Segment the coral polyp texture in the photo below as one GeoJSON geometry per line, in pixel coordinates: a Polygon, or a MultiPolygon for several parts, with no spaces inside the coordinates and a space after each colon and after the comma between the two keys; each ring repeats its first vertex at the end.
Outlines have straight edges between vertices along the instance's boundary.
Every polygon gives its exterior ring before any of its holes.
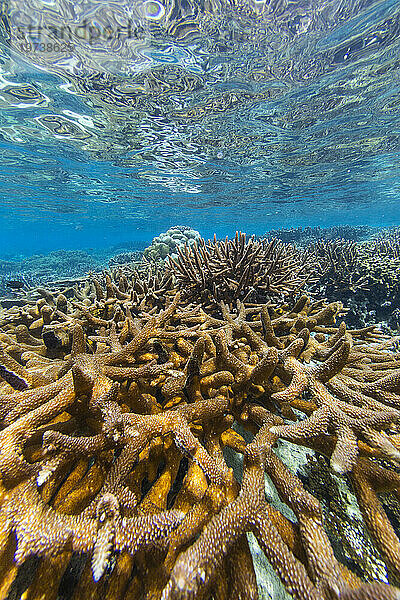
{"type": "MultiPolygon", "coordinates": [[[[341,302],[311,301],[305,294],[285,304],[249,302],[225,270],[226,282],[215,289],[235,289],[229,306],[214,295],[209,307],[182,298],[170,275],[153,273],[146,280],[136,271],[128,277],[121,269],[57,291],[41,289],[41,298],[22,306],[4,309],[0,315],[0,475],[0,598],[40,599],[209,600],[260,598],[251,533],[289,596],[297,600],[390,600],[400,597],[400,543],[396,533],[396,520],[400,514],[400,354],[390,351],[390,340],[373,326],[348,331],[341,302]],[[346,520],[340,530],[340,492],[335,496],[335,519],[324,513],[324,489],[313,486],[317,480],[334,481],[354,497],[353,515],[358,514],[358,535],[344,536],[346,520]],[[298,472],[283,450],[290,445],[306,451],[310,465],[308,473],[298,472]]],[[[278,245],[265,242],[260,247],[238,235],[231,248],[224,243],[212,249],[200,243],[197,257],[241,251],[241,256],[268,257],[267,274],[282,263],[278,245]]],[[[281,281],[294,291],[303,279],[297,261],[293,271],[281,267],[281,281]]],[[[259,273],[261,285],[277,289],[281,283],[259,273]]],[[[182,251],[181,259],[196,263],[196,258],[182,251]]],[[[250,276],[244,269],[243,282],[250,276]]]]}

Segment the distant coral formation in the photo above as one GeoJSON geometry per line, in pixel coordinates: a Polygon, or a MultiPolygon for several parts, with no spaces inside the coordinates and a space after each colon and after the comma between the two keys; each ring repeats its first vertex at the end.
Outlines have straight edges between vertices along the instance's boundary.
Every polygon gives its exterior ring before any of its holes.
{"type": "Polygon", "coordinates": [[[339,225],[325,228],[317,226],[315,227],[305,226],[307,227],[285,228],[270,230],[262,237],[268,238],[275,237],[285,242],[292,243],[298,243],[303,245],[314,242],[317,240],[335,240],[339,238],[354,241],[362,241],[372,236],[378,229],[368,226],[339,225]]]}
{"type": "Polygon", "coordinates": [[[136,251],[131,251],[129,252],[122,252],[115,255],[111,257],[108,261],[108,267],[112,267],[129,263],[137,263],[141,261],[144,252],[136,251]]]}
{"type": "Polygon", "coordinates": [[[400,235],[398,229],[390,229],[373,236],[370,240],[358,243],[342,239],[332,240],[320,240],[307,246],[307,250],[317,256],[320,277],[307,289],[319,296],[323,295],[332,300],[342,299],[351,308],[353,323],[361,325],[378,320],[387,319],[393,323],[392,313],[400,308],[400,235]]]}
{"type": "Polygon", "coordinates": [[[0,319],[0,597],[88,600],[227,600],[231,598],[257,600],[259,595],[253,555],[246,533],[251,533],[290,597],[296,600],[395,600],[400,593],[400,542],[393,524],[400,513],[400,354],[390,348],[393,340],[372,326],[349,330],[344,321],[343,304],[299,295],[284,301],[249,299],[232,266],[242,259],[242,278],[250,277],[249,265],[265,265],[251,274],[254,290],[262,295],[271,290],[294,292],[302,285],[306,271],[295,252],[274,241],[257,242],[240,234],[232,241],[201,243],[178,250],[181,268],[192,266],[189,282],[200,276],[198,264],[208,266],[218,284],[212,301],[200,303],[194,292],[185,298],[177,288],[178,276],[156,264],[136,267],[125,265],[75,281],[66,281],[33,290],[23,305],[2,309],[0,319]],[[305,448],[309,456],[299,473],[284,444],[305,448]],[[327,485],[331,491],[331,506],[327,499],[327,485]],[[357,527],[349,527],[352,518],[357,520],[357,527]],[[223,301],[229,291],[230,307],[223,301]],[[284,267],[289,260],[293,273],[284,267]]]}
{"type": "Polygon", "coordinates": [[[8,285],[10,281],[18,281],[22,283],[20,290],[24,291],[52,280],[81,277],[91,271],[100,271],[108,266],[112,267],[127,263],[136,263],[142,260],[143,252],[139,250],[133,250],[116,253],[116,249],[132,246],[136,248],[138,244],[126,242],[121,246],[100,250],[59,250],[44,254],[38,254],[27,257],[17,257],[13,260],[0,260],[0,296],[9,294],[11,290],[15,290],[19,288],[8,285]]]}
{"type": "Polygon", "coordinates": [[[10,291],[7,287],[7,281],[12,280],[19,280],[24,282],[24,289],[38,285],[46,281],[63,277],[74,277],[81,276],[89,271],[101,268],[102,264],[95,256],[83,250],[59,250],[44,254],[39,254],[17,260],[0,261],[0,295],[10,291]]]}
{"type": "MultiPolygon", "coordinates": [[[[21,303],[27,292],[51,280],[76,279],[89,272],[99,272],[105,268],[122,268],[128,276],[135,271],[147,274],[148,284],[153,285],[158,280],[172,281],[182,291],[182,301],[198,300],[205,306],[218,305],[222,300],[229,304],[245,299],[260,302],[292,296],[301,288],[315,298],[326,297],[331,301],[343,300],[349,309],[347,321],[358,328],[382,320],[385,327],[400,328],[400,228],[379,229],[363,226],[356,227],[345,225],[326,228],[310,227],[271,231],[261,238],[250,237],[240,234],[238,238],[206,241],[198,232],[187,227],[176,226],[156,237],[144,251],[132,250],[116,253],[116,249],[143,247],[144,242],[125,242],[108,250],[98,251],[59,251],[17,260],[0,260],[0,298],[9,298],[21,303]]],[[[162,292],[158,297],[157,306],[162,306],[162,292]]],[[[165,290],[164,282],[159,289],[165,290]]]]}
{"type": "Polygon", "coordinates": [[[200,233],[186,226],[173,226],[165,232],[154,238],[151,245],[144,250],[144,256],[149,260],[155,261],[165,259],[166,257],[171,255],[176,258],[178,249],[186,244],[192,247],[200,238],[200,233]]]}

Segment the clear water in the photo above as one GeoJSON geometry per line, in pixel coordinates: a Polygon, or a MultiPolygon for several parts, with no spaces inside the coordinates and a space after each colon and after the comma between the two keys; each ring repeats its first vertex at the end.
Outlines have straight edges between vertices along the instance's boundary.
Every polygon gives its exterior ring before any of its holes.
{"type": "Polygon", "coordinates": [[[0,257],[59,249],[101,247],[127,240],[148,240],[173,224],[191,225],[205,236],[231,234],[237,229],[257,233],[279,227],[344,224],[399,225],[400,71],[400,1],[336,0],[288,0],[253,1],[185,0],[109,1],[13,0],[2,2],[0,61],[1,156],[0,177],[0,257]]]}

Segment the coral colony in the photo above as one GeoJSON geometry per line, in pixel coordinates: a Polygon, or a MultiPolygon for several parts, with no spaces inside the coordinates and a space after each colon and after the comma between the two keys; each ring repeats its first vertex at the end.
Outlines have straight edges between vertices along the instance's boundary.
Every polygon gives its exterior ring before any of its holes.
{"type": "MultiPolygon", "coordinates": [[[[164,263],[133,268],[128,263],[77,282],[42,287],[27,294],[23,304],[2,309],[0,336],[0,498],[0,598],[139,600],[255,600],[260,596],[253,551],[256,544],[289,596],[297,600],[393,600],[400,597],[400,543],[396,533],[400,517],[400,356],[392,339],[375,326],[348,329],[343,303],[311,298],[301,291],[306,283],[319,281],[315,258],[279,240],[257,240],[238,233],[233,240],[207,242],[191,233],[195,243],[158,240],[175,251],[164,263]],[[306,455],[302,469],[297,469],[284,452],[289,445],[306,455]],[[329,484],[331,490],[328,511],[326,493],[329,484]]],[[[314,249],[332,262],[335,256],[351,266],[355,251],[351,241],[342,250],[325,242],[314,249]]]]}

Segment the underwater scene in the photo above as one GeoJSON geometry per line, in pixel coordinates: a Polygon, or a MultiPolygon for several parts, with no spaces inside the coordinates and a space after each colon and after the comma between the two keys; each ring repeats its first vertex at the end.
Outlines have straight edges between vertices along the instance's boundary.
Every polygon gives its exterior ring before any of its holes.
{"type": "Polygon", "coordinates": [[[0,0],[0,600],[400,600],[400,0],[0,0]]]}

